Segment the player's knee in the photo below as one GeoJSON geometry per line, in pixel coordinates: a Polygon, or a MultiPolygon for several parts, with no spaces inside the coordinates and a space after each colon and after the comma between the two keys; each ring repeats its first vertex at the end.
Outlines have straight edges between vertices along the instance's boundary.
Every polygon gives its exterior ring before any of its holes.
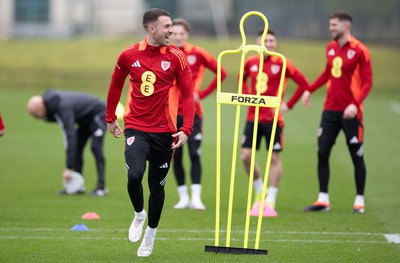
{"type": "Polygon", "coordinates": [[[318,151],[318,156],[319,160],[328,160],[329,158],[329,154],[326,152],[322,151],[318,151]]]}
{"type": "Polygon", "coordinates": [[[196,149],[194,149],[190,151],[190,157],[192,161],[194,160],[198,160],[200,157],[200,148],[196,149]]]}
{"type": "Polygon", "coordinates": [[[272,155],[271,160],[271,164],[274,165],[278,165],[281,161],[280,157],[279,152],[274,152],[272,155]]]}
{"type": "Polygon", "coordinates": [[[355,144],[348,143],[348,147],[350,152],[352,156],[360,158],[363,158],[363,153],[364,155],[363,149],[363,145],[359,143],[355,144]]]}
{"type": "Polygon", "coordinates": [[[327,147],[327,146],[323,144],[319,144],[318,149],[318,158],[321,159],[325,160],[326,158],[326,161],[329,157],[330,147],[327,147]]]}
{"type": "Polygon", "coordinates": [[[99,145],[91,145],[91,150],[94,155],[99,158],[103,156],[103,154],[102,147],[99,145]]]}
{"type": "Polygon", "coordinates": [[[138,169],[140,168],[131,167],[133,168],[128,168],[127,171],[128,180],[135,182],[141,182],[144,173],[143,169],[138,169]]]}
{"type": "Polygon", "coordinates": [[[155,185],[149,186],[150,194],[151,192],[152,198],[158,199],[163,198],[164,198],[165,194],[164,186],[160,184],[159,185],[155,185]]]}
{"type": "Polygon", "coordinates": [[[250,151],[246,149],[244,151],[242,148],[241,155],[241,160],[246,163],[249,162],[250,162],[251,156],[251,151],[250,151]]]}

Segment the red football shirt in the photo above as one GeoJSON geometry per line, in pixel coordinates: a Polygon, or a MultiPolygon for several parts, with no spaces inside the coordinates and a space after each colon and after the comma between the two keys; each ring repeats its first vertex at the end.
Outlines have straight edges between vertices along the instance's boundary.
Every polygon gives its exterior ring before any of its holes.
{"type": "MultiPolygon", "coordinates": [[[[277,96],[278,92],[283,62],[278,56],[269,56],[264,60],[261,90],[260,95],[267,96],[277,96]]],[[[282,100],[284,95],[288,78],[289,78],[296,82],[298,86],[295,92],[287,103],[288,107],[292,108],[299,99],[304,91],[308,88],[308,82],[302,73],[287,59],[287,65],[282,95],[282,100]]],[[[260,60],[258,54],[247,59],[244,67],[243,84],[242,92],[245,94],[257,94],[256,86],[260,60]],[[250,76],[250,90],[247,85],[247,80],[250,76]]],[[[273,121],[275,110],[271,108],[261,107],[259,109],[259,122],[268,123],[272,123],[273,121]]],[[[255,111],[255,107],[251,106],[248,108],[247,121],[254,121],[255,111]]],[[[283,128],[283,114],[279,114],[279,123],[283,128]]]]}
{"type": "Polygon", "coordinates": [[[145,40],[134,44],[122,51],[119,57],[113,73],[107,99],[106,122],[114,122],[117,118],[114,112],[119,101],[125,80],[128,74],[130,75],[130,86],[127,99],[127,104],[124,117],[125,127],[151,133],[176,132],[176,119],[180,93],[183,98],[184,114],[184,122],[183,126],[180,130],[189,136],[192,131],[194,116],[194,109],[193,86],[192,75],[186,59],[182,51],[173,46],[159,47],[149,45],[145,40]]]}
{"type": "MultiPolygon", "coordinates": [[[[193,45],[189,43],[185,43],[185,45],[181,49],[185,54],[191,70],[193,78],[194,86],[194,92],[198,94],[200,99],[202,99],[206,97],[217,88],[217,77],[215,76],[213,80],[209,84],[209,85],[201,91],[201,87],[204,77],[206,67],[217,75],[217,61],[204,49],[198,46],[193,45]]],[[[200,100],[195,104],[195,112],[201,119],[203,116],[203,110],[202,105],[200,100]]],[[[226,77],[226,72],[223,67],[221,70],[221,81],[226,77]]],[[[182,116],[183,110],[182,101],[181,99],[178,114],[182,116]]]]}
{"type": "Polygon", "coordinates": [[[340,111],[344,111],[349,104],[354,104],[358,107],[360,115],[362,112],[362,103],[370,91],[372,86],[372,69],[369,51],[366,46],[352,36],[350,39],[341,49],[336,40],[331,41],[326,48],[326,55],[327,61],[325,70],[321,74],[310,87],[310,92],[312,92],[327,82],[327,96],[324,105],[324,110],[340,111]]]}

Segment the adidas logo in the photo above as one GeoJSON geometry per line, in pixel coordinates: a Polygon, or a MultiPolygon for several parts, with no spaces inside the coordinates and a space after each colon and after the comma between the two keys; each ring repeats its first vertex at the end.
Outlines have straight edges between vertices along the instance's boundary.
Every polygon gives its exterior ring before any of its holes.
{"type": "Polygon", "coordinates": [[[141,65],[139,61],[139,60],[136,61],[130,66],[135,67],[141,67],[141,65]]]}
{"type": "Polygon", "coordinates": [[[278,142],[274,144],[273,149],[274,150],[280,150],[282,148],[279,142],[278,142]]]}
{"type": "Polygon", "coordinates": [[[165,186],[166,182],[167,176],[165,177],[164,178],[160,183],[160,185],[165,186]]]}
{"type": "Polygon", "coordinates": [[[105,134],[104,133],[99,127],[94,133],[94,135],[93,133],[94,137],[101,137],[105,134]]]}
{"type": "Polygon", "coordinates": [[[160,168],[164,169],[169,167],[167,162],[165,163],[158,168],[160,168]]]}
{"type": "Polygon", "coordinates": [[[198,133],[194,136],[194,140],[202,140],[202,133],[198,133]]]}
{"type": "Polygon", "coordinates": [[[359,157],[362,157],[363,155],[363,146],[361,145],[359,149],[356,153],[359,157]]]}
{"type": "Polygon", "coordinates": [[[355,144],[359,143],[359,142],[356,136],[353,136],[349,142],[351,144],[355,144]]]}
{"type": "Polygon", "coordinates": [[[335,54],[335,53],[334,49],[330,49],[328,52],[329,57],[330,56],[334,56],[335,54]]]}

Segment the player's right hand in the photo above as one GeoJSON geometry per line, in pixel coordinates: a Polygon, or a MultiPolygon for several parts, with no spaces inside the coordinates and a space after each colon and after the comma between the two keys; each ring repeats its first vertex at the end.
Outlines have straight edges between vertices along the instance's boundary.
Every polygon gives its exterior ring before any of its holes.
{"type": "Polygon", "coordinates": [[[343,116],[344,119],[351,119],[355,118],[356,114],[357,116],[358,110],[357,106],[353,104],[349,104],[344,111],[343,116]]]}
{"type": "Polygon", "coordinates": [[[119,138],[120,136],[123,132],[123,131],[119,125],[118,121],[117,120],[112,123],[107,123],[107,129],[112,133],[115,138],[119,138]]]}
{"type": "Polygon", "coordinates": [[[310,103],[310,94],[311,94],[310,92],[306,90],[306,91],[303,92],[302,97],[302,102],[306,107],[310,107],[311,106],[310,103]]]}

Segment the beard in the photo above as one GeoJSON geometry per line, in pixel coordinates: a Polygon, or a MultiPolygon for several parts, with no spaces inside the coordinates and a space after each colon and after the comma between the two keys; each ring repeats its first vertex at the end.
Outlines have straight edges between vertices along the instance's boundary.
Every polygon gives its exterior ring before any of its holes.
{"type": "Polygon", "coordinates": [[[154,37],[154,36],[149,39],[149,44],[155,46],[168,46],[169,44],[169,37],[168,39],[164,36],[160,36],[161,35],[154,37]]]}
{"type": "Polygon", "coordinates": [[[333,39],[337,40],[341,38],[344,34],[344,32],[338,32],[337,34],[333,36],[333,39]]]}

